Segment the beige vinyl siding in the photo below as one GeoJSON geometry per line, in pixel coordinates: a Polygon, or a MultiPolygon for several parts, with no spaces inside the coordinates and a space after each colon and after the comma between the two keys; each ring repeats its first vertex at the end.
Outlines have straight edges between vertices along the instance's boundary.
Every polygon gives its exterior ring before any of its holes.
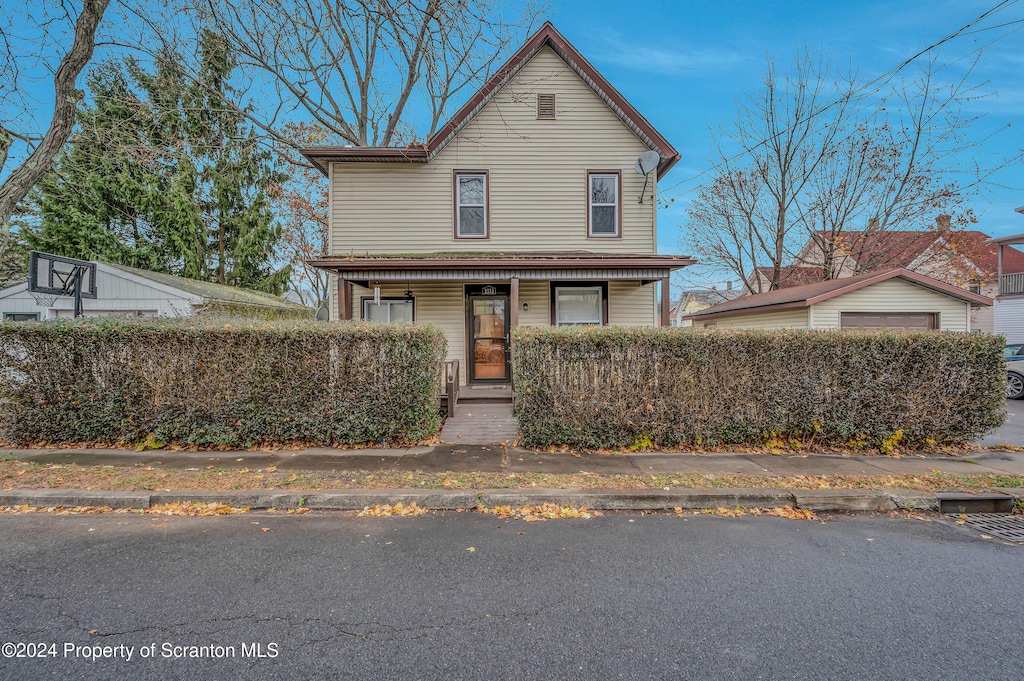
{"type": "Polygon", "coordinates": [[[695,320],[694,328],[743,329],[798,329],[807,328],[807,308],[800,308],[775,312],[752,313],[740,314],[703,321],[695,320]]]}
{"type": "Polygon", "coordinates": [[[890,279],[837,297],[814,305],[811,315],[814,329],[840,329],[840,312],[918,312],[939,313],[939,329],[946,331],[966,331],[968,327],[968,306],[965,302],[900,279],[890,279]]]}
{"type": "Polygon", "coordinates": [[[609,301],[608,308],[608,324],[615,326],[652,326],[656,324],[656,284],[641,285],[639,281],[610,281],[608,288],[609,301]]]}
{"type": "Polygon", "coordinates": [[[550,306],[550,286],[548,281],[530,281],[528,282],[520,282],[519,288],[520,292],[520,307],[518,321],[521,326],[549,326],[551,321],[550,306]],[[522,310],[522,302],[527,302],[530,308],[526,311],[522,310]]]}
{"type": "Polygon", "coordinates": [[[634,171],[635,159],[648,148],[617,118],[607,105],[548,48],[543,48],[431,163],[334,163],[332,170],[331,250],[333,254],[410,253],[445,251],[529,251],[584,250],[599,252],[656,253],[655,228],[654,173],[642,204],[636,203],[645,179],[634,171]],[[488,170],[490,239],[455,239],[453,221],[453,174],[455,170],[488,170]],[[619,201],[622,218],[622,238],[587,238],[587,170],[620,170],[622,183],[619,201]],[[556,120],[536,120],[536,93],[556,93],[556,120]]]}

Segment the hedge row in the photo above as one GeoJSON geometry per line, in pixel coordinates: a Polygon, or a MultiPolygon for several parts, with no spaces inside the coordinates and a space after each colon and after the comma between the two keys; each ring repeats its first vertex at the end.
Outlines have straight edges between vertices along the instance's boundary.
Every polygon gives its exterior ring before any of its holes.
{"type": "Polygon", "coordinates": [[[436,399],[446,344],[443,332],[437,327],[306,322],[264,322],[215,319],[184,321],[161,320],[138,322],[109,319],[0,325],[0,436],[11,442],[107,442],[138,443],[148,440],[203,445],[250,446],[266,442],[357,443],[385,440],[408,443],[432,435],[440,426],[436,399]]]}
{"type": "Polygon", "coordinates": [[[887,451],[896,446],[968,441],[997,427],[1004,421],[1005,362],[1002,357],[1003,340],[996,336],[926,332],[698,331],[675,329],[635,329],[604,327],[518,328],[513,333],[515,404],[523,445],[538,447],[566,444],[589,449],[621,447],[751,445],[788,446],[796,442],[871,447],[887,451]]]}

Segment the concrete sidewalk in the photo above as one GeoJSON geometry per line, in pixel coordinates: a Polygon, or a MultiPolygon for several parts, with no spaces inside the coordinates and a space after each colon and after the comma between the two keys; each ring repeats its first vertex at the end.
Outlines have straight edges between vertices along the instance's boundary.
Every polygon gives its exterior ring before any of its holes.
{"type": "MultiPolygon", "coordinates": [[[[161,450],[142,452],[106,449],[0,450],[19,459],[39,463],[189,469],[213,466],[227,469],[276,467],[280,470],[334,470],[450,472],[486,472],[617,475],[671,474],[692,475],[739,475],[760,477],[918,475],[936,472],[973,475],[1024,475],[1024,452],[987,450],[963,458],[905,456],[899,459],[879,456],[654,453],[621,455],[553,454],[496,445],[440,445],[399,449],[336,450],[315,448],[272,452],[176,452],[161,450]]],[[[412,503],[431,509],[468,509],[483,506],[553,503],[614,510],[695,509],[726,507],[766,508],[784,506],[821,511],[939,510],[937,494],[908,490],[823,489],[819,490],[785,489],[780,486],[743,489],[707,488],[677,488],[630,490],[593,489],[383,490],[333,490],[305,492],[254,490],[235,492],[59,490],[55,489],[15,489],[0,493],[0,507],[25,505],[41,507],[108,506],[115,508],[141,508],[177,501],[215,502],[258,509],[308,508],[330,510],[356,510],[377,504],[412,503]]],[[[1021,500],[1024,489],[1009,488],[992,490],[1021,500]]]]}
{"type": "Polygon", "coordinates": [[[312,448],[269,452],[235,451],[207,451],[193,452],[158,450],[142,452],[114,449],[1,449],[0,453],[35,463],[122,466],[143,465],[178,470],[211,466],[228,469],[275,467],[281,470],[357,470],[372,471],[391,470],[433,472],[487,472],[618,475],[665,474],[744,475],[770,477],[833,475],[911,475],[928,473],[1024,475],[1024,451],[985,450],[971,453],[961,458],[945,456],[904,456],[900,458],[873,456],[737,454],[644,453],[623,455],[548,453],[501,445],[443,444],[389,449],[352,449],[312,448]]]}

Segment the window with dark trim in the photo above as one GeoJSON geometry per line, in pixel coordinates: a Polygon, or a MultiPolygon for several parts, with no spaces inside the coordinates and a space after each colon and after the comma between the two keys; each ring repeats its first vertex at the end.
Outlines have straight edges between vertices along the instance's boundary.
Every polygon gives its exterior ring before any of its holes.
{"type": "Polygon", "coordinates": [[[381,297],[379,303],[375,303],[373,297],[365,297],[361,299],[362,305],[362,321],[385,323],[413,323],[415,318],[414,311],[414,300],[398,297],[381,297]]]}
{"type": "Polygon", "coordinates": [[[487,171],[456,171],[454,176],[455,208],[455,237],[460,238],[488,238],[489,234],[488,175],[487,171]]]}
{"type": "Polygon", "coordinates": [[[617,171],[588,171],[588,237],[616,237],[620,236],[621,216],[620,210],[621,180],[621,173],[617,171]]]}
{"type": "Polygon", "coordinates": [[[3,321],[19,322],[34,321],[39,321],[39,313],[36,312],[32,313],[3,313],[3,321]]]}
{"type": "Polygon", "coordinates": [[[537,97],[537,119],[548,120],[553,120],[556,118],[555,99],[555,94],[551,93],[542,94],[538,92],[537,97]]]}
{"type": "Polygon", "coordinates": [[[604,325],[608,323],[608,291],[607,282],[552,282],[550,294],[551,308],[551,324],[556,326],[565,325],[604,325]]]}

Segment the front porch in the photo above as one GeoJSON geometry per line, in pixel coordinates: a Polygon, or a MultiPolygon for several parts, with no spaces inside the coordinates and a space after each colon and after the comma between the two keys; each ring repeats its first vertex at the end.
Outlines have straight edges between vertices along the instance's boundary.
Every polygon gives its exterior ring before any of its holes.
{"type": "MultiPolygon", "coordinates": [[[[693,262],[690,258],[671,256],[606,254],[583,252],[560,253],[387,255],[320,259],[311,264],[337,272],[331,316],[333,320],[433,323],[442,327],[448,337],[448,360],[459,362],[453,376],[460,389],[511,384],[510,329],[518,325],[605,324],[628,326],[669,325],[669,274],[693,262]]],[[[458,404],[453,390],[446,387],[444,392],[454,409],[458,404]]],[[[451,381],[451,364],[444,379],[446,386],[451,381]]]]}

